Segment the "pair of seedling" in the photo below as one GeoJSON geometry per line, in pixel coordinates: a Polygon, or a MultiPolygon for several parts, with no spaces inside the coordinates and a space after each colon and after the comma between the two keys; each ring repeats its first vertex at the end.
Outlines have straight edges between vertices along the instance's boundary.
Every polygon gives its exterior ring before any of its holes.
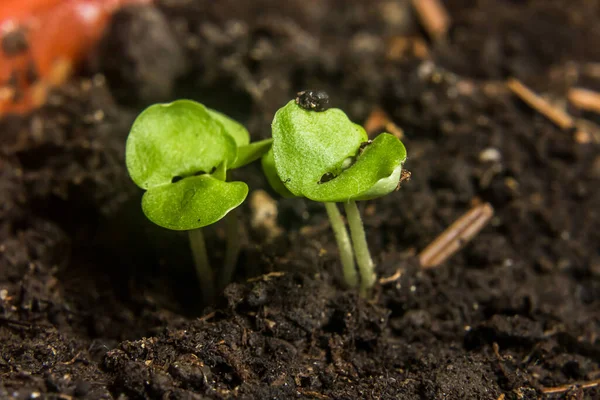
{"type": "Polygon", "coordinates": [[[340,109],[326,109],[327,96],[321,92],[302,92],[296,100],[292,100],[276,113],[272,126],[273,139],[251,143],[246,128],[228,117],[193,101],[185,100],[151,106],[141,113],[133,124],[126,146],[126,162],[131,177],[138,186],[146,190],[142,200],[142,210],[151,221],[164,228],[188,231],[197,272],[205,302],[212,302],[217,288],[223,288],[231,279],[240,248],[238,237],[237,216],[234,211],[246,198],[249,189],[245,182],[228,182],[228,171],[245,165],[262,157],[263,171],[274,190],[286,197],[302,197],[324,203],[338,244],[345,282],[350,287],[359,287],[363,295],[375,282],[375,273],[356,201],[377,198],[394,191],[400,179],[406,155],[405,146],[394,136],[383,132],[371,142],[362,126],[352,123],[340,109]],[[223,218],[227,221],[227,251],[218,283],[209,264],[201,228],[212,224],[223,218]],[[337,205],[343,203],[350,228],[349,236],[337,205]],[[354,257],[358,266],[358,275],[355,266],[354,257]]]}

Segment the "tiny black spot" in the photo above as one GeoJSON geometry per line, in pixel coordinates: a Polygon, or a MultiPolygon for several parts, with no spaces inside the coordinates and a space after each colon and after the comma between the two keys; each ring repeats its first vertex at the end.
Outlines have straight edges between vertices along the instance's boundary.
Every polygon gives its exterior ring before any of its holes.
{"type": "Polygon", "coordinates": [[[15,56],[20,54],[28,50],[28,44],[26,36],[23,30],[19,29],[16,29],[2,36],[1,43],[2,49],[6,56],[15,56]]]}
{"type": "Polygon", "coordinates": [[[171,182],[174,183],[178,182],[184,178],[180,176],[176,176],[174,177],[173,177],[171,182]]]}
{"type": "Polygon", "coordinates": [[[332,180],[336,177],[333,173],[329,172],[327,172],[327,173],[323,175],[318,183],[318,184],[322,184],[328,182],[332,180]]]}
{"type": "Polygon", "coordinates": [[[329,107],[329,95],[325,91],[311,90],[306,90],[304,91],[298,92],[295,101],[299,106],[307,110],[312,111],[316,111],[318,112],[327,110],[329,107]]]}
{"type": "Polygon", "coordinates": [[[361,143],[359,149],[358,153],[359,155],[362,154],[362,153],[366,147],[372,143],[372,140],[369,140],[366,142],[361,143]]]}

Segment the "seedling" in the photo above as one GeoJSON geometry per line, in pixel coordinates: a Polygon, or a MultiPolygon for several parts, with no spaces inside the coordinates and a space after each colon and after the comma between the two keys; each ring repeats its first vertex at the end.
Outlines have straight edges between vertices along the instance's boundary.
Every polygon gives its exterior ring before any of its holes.
{"type": "Polygon", "coordinates": [[[375,283],[374,265],[368,247],[362,222],[356,201],[378,198],[396,190],[402,175],[402,165],[407,157],[404,145],[393,135],[386,133],[381,134],[371,141],[362,127],[351,122],[343,111],[336,109],[324,110],[324,95],[313,92],[301,92],[298,99],[291,101],[277,112],[272,124],[273,138],[273,147],[262,159],[263,170],[273,188],[285,197],[302,197],[324,203],[339,247],[344,279],[348,286],[355,287],[359,284],[354,261],[355,257],[358,265],[361,293],[366,293],[375,283]],[[351,242],[337,206],[338,202],[343,204],[350,229],[351,242]]]}
{"type": "Polygon", "coordinates": [[[142,210],[151,221],[164,228],[188,232],[197,272],[205,302],[211,302],[215,294],[215,278],[209,263],[203,236],[202,227],[213,224],[227,215],[227,249],[220,281],[220,288],[230,281],[240,248],[238,237],[237,216],[231,212],[243,202],[248,193],[248,186],[243,182],[230,182],[226,180],[228,170],[240,167],[259,158],[270,148],[271,139],[250,144],[248,132],[242,125],[222,114],[189,100],[180,100],[167,104],[158,104],[150,106],[139,115],[132,126],[126,145],[126,164],[132,180],[145,191],[142,200],[142,210]]]}

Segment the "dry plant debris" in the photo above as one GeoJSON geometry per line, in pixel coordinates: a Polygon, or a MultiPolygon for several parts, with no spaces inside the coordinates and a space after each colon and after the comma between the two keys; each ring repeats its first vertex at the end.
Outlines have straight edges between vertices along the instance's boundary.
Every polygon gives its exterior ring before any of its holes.
{"type": "Polygon", "coordinates": [[[571,88],[568,93],[568,100],[576,107],[586,111],[591,111],[600,114],[600,93],[588,89],[582,88],[571,88]]]}
{"type": "Polygon", "coordinates": [[[419,257],[422,268],[432,268],[441,264],[453,255],[477,235],[482,228],[489,222],[494,213],[492,206],[488,203],[483,203],[472,208],[457,220],[420,253],[419,257]]]}
{"type": "Polygon", "coordinates": [[[416,12],[421,23],[433,41],[444,40],[451,24],[451,20],[449,15],[443,4],[438,0],[413,0],[412,4],[416,12]]]}
{"type": "Polygon", "coordinates": [[[589,143],[591,140],[591,135],[585,130],[581,128],[582,124],[575,120],[565,111],[553,105],[538,95],[518,80],[514,78],[510,78],[507,83],[509,89],[522,100],[535,110],[547,118],[563,130],[575,130],[575,140],[579,143],[589,143]]]}

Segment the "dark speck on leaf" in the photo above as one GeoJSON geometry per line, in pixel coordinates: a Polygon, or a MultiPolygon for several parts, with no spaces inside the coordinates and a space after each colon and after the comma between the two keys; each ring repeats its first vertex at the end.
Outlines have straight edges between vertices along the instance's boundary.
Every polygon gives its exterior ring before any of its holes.
{"type": "Polygon", "coordinates": [[[362,153],[366,147],[372,143],[372,140],[368,140],[367,142],[364,142],[360,145],[358,153],[361,154],[363,154],[362,153]]]}
{"type": "Polygon", "coordinates": [[[329,107],[329,97],[327,93],[323,91],[309,90],[298,92],[295,102],[301,107],[307,110],[312,111],[318,111],[318,112],[327,110],[329,107]]]}
{"type": "Polygon", "coordinates": [[[318,184],[322,184],[327,182],[330,181],[335,178],[335,175],[333,173],[329,172],[327,172],[327,173],[323,175],[318,183],[318,184]]]}

